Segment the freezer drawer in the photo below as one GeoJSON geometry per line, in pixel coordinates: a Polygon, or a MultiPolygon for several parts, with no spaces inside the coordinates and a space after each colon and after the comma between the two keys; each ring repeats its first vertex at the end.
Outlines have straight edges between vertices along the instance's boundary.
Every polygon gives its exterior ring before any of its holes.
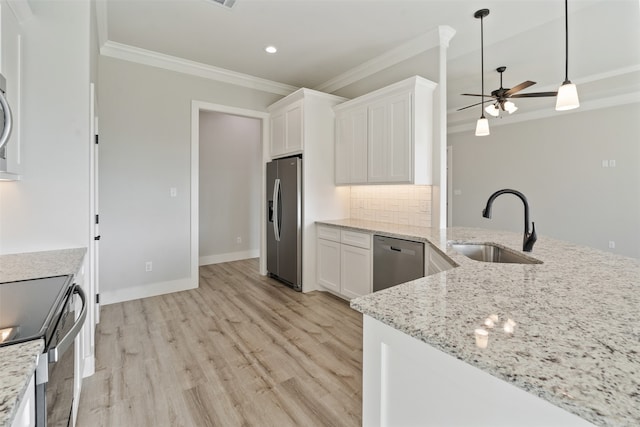
{"type": "Polygon", "coordinates": [[[424,243],[404,240],[382,236],[374,236],[373,284],[373,292],[384,289],[419,278],[424,277],[424,243]]]}

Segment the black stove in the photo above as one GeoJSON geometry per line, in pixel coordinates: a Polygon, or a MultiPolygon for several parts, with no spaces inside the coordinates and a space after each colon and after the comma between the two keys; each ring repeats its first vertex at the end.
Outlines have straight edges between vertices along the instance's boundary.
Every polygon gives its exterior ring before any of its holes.
{"type": "Polygon", "coordinates": [[[0,346],[4,346],[37,339],[45,339],[45,348],[47,348],[51,340],[65,300],[72,290],[73,276],[69,275],[59,276],[10,282],[0,283],[0,346]]]}

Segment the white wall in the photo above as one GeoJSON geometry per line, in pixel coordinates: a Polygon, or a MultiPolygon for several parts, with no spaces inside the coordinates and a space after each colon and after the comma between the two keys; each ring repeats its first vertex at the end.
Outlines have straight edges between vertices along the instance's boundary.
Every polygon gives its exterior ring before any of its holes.
{"type": "Polygon", "coordinates": [[[190,264],[191,101],[196,100],[259,111],[263,111],[281,96],[102,56],[99,60],[100,144],[101,267],[100,272],[101,293],[106,303],[142,297],[192,287],[190,264]],[[153,271],[145,272],[145,261],[153,262],[153,271]],[[177,191],[177,197],[171,197],[170,190],[173,186],[177,191]]]}
{"type": "Polygon", "coordinates": [[[480,216],[488,198],[494,191],[504,188],[511,188],[521,191],[527,196],[538,233],[633,257],[640,258],[640,110],[640,103],[610,108],[555,115],[549,118],[501,126],[493,126],[489,137],[475,137],[471,131],[449,135],[449,144],[453,146],[453,190],[461,190],[462,195],[452,197],[453,225],[524,231],[523,208],[519,199],[511,195],[502,195],[495,201],[492,219],[485,219],[480,216]],[[616,161],[616,168],[602,168],[604,159],[616,161]],[[615,242],[615,249],[608,249],[609,240],[615,242]]]}
{"type": "MultiPolygon", "coordinates": [[[[89,157],[90,15],[89,1],[58,2],[38,1],[30,2],[34,16],[22,24],[22,107],[21,116],[23,176],[22,182],[0,182],[0,253],[11,253],[74,247],[87,247],[89,243],[89,157]]],[[[2,13],[10,13],[4,7],[2,13]]]]}
{"type": "Polygon", "coordinates": [[[261,120],[258,119],[200,110],[199,176],[199,251],[200,265],[257,257],[260,249],[260,218],[262,195],[262,139],[261,120]]]}

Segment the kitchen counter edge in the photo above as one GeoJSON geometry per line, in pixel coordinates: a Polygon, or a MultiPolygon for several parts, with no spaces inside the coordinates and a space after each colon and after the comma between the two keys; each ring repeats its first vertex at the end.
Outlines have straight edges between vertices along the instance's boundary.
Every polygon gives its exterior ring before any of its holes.
{"type": "Polygon", "coordinates": [[[544,262],[538,265],[524,265],[485,263],[471,260],[451,249],[447,242],[467,242],[492,243],[519,250],[522,244],[522,234],[497,230],[460,227],[437,229],[350,219],[315,222],[320,225],[334,226],[374,234],[427,242],[457,264],[456,268],[351,300],[351,307],[433,347],[552,403],[597,425],[637,425],[640,419],[640,380],[638,376],[640,369],[640,341],[636,335],[640,328],[640,321],[633,313],[633,307],[640,306],[638,283],[640,264],[638,260],[542,236],[531,253],[525,254],[544,262]],[[496,306],[496,300],[508,305],[511,297],[518,298],[517,291],[526,297],[518,301],[521,314],[531,312],[538,324],[522,323],[512,338],[506,338],[491,331],[493,352],[475,348],[473,328],[483,327],[484,311],[496,306]],[[604,381],[594,375],[576,376],[572,370],[582,371],[586,366],[594,372],[597,366],[605,366],[614,373],[604,381]],[[446,303],[446,316],[429,313],[438,298],[446,303]],[[551,305],[556,302],[570,305],[570,315],[553,311],[551,305]],[[592,295],[597,292],[600,296],[597,304],[584,294],[592,295]],[[586,364],[573,367],[564,365],[582,362],[583,357],[586,364]],[[523,368],[527,357],[532,367],[523,368]],[[551,332],[546,336],[536,335],[540,331],[551,332]]]}

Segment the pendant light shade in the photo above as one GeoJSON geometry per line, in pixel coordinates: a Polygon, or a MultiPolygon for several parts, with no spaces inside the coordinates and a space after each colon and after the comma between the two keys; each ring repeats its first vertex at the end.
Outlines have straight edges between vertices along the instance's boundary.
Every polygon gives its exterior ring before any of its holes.
{"type": "Polygon", "coordinates": [[[556,103],[556,110],[559,111],[574,109],[579,107],[579,100],[576,85],[570,82],[564,82],[560,87],[558,91],[556,103]]]}
{"type": "Polygon", "coordinates": [[[483,38],[483,19],[490,13],[489,9],[481,9],[476,11],[474,15],[475,18],[480,19],[481,23],[481,91],[481,101],[480,105],[481,111],[481,116],[477,122],[475,136],[486,136],[490,134],[488,120],[485,118],[484,113],[483,104],[484,106],[484,69],[483,38]]]}
{"type": "Polygon", "coordinates": [[[579,107],[579,100],[576,86],[568,79],[568,0],[565,0],[565,79],[557,93],[556,110],[559,111],[574,109],[579,107]]]}
{"type": "Polygon", "coordinates": [[[477,122],[475,134],[477,136],[485,136],[490,135],[489,125],[488,120],[483,115],[477,122]]]}

